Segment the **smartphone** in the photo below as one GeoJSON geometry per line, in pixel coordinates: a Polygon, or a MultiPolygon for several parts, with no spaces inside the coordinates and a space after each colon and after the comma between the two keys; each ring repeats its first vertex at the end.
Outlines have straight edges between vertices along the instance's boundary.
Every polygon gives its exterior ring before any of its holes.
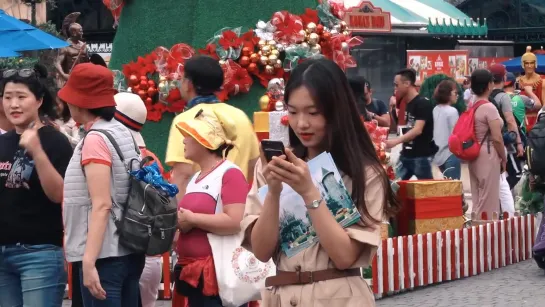
{"type": "Polygon", "coordinates": [[[262,150],[263,150],[267,162],[270,162],[274,156],[280,156],[285,154],[285,149],[284,145],[282,141],[278,141],[265,139],[261,141],[262,150]]]}

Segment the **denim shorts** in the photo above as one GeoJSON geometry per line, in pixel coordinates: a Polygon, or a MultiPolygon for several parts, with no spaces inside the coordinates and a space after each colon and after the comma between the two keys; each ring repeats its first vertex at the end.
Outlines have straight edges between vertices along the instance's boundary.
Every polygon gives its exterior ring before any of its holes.
{"type": "Polygon", "coordinates": [[[44,307],[58,307],[62,305],[67,279],[67,274],[65,269],[64,254],[62,248],[58,246],[49,244],[39,245],[16,244],[0,246],[0,306],[21,306],[44,307]]]}

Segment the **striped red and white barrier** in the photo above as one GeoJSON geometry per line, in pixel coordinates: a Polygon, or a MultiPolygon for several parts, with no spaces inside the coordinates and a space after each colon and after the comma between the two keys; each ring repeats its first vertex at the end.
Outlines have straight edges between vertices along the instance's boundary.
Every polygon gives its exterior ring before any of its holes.
{"type": "Polygon", "coordinates": [[[536,235],[536,217],[532,215],[524,215],[496,221],[468,228],[392,238],[383,240],[372,263],[372,286],[375,297],[379,298],[391,294],[413,289],[419,287],[472,276],[531,258],[532,254],[532,248],[536,235]]]}

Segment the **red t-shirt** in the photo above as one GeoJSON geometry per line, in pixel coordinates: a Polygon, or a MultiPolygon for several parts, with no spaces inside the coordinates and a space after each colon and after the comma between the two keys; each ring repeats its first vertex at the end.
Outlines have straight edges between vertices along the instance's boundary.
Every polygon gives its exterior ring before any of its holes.
{"type": "MultiPolygon", "coordinates": [[[[224,173],[222,181],[221,198],[223,206],[226,206],[235,204],[243,206],[245,204],[247,195],[249,191],[249,187],[244,175],[239,169],[231,168],[224,173]]],[[[180,257],[199,258],[212,255],[212,251],[207,236],[207,231],[195,228],[187,233],[180,233],[177,245],[177,252],[180,257]]],[[[208,194],[195,192],[184,195],[177,208],[182,208],[187,209],[195,213],[208,214],[215,214],[216,204],[215,199],[208,194]]],[[[207,177],[205,175],[201,180],[207,177]]]]}

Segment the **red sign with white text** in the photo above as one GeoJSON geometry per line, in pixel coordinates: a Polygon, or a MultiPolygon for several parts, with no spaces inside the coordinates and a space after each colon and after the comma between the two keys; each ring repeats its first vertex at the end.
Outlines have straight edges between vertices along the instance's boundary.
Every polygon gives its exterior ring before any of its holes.
{"type": "Polygon", "coordinates": [[[355,32],[368,32],[372,33],[381,32],[391,32],[391,16],[389,12],[383,12],[381,8],[373,6],[371,2],[367,1],[363,1],[356,7],[349,8],[345,13],[343,20],[347,23],[348,29],[355,32]]]}
{"type": "Polygon", "coordinates": [[[464,76],[468,75],[468,50],[407,50],[407,67],[415,69],[417,73],[417,81],[421,82],[431,75],[438,74],[445,74],[457,80],[464,78],[464,76]]]}

